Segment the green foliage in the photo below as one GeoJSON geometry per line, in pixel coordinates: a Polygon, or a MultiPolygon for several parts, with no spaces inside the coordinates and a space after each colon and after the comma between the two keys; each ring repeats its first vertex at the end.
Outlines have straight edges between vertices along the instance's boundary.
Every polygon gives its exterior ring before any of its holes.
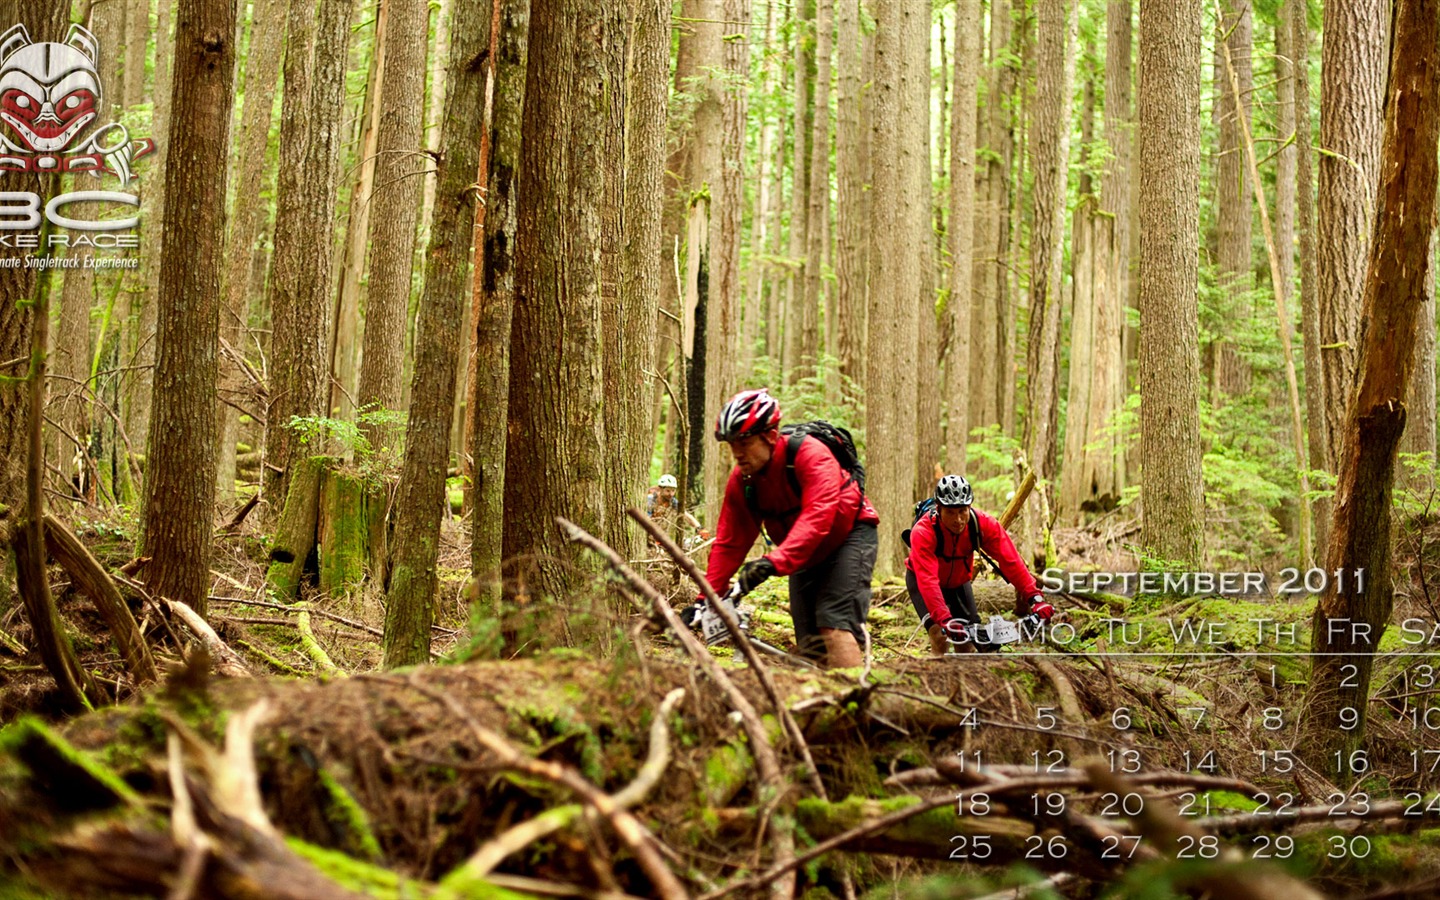
{"type": "Polygon", "coordinates": [[[966,474],[976,495],[976,504],[982,508],[997,509],[1017,486],[1014,471],[1014,460],[1021,444],[1016,437],[1005,434],[998,423],[970,430],[966,451],[969,470],[966,474]],[[983,473],[996,473],[987,476],[983,473]]]}
{"type": "Polygon", "coordinates": [[[404,412],[380,408],[374,409],[367,408],[358,412],[354,421],[324,417],[306,417],[292,416],[286,426],[295,433],[300,444],[309,448],[312,455],[351,458],[359,475],[368,482],[378,482],[397,478],[403,460],[406,417],[404,412]],[[384,446],[376,448],[369,437],[371,433],[388,436],[384,446]]]}

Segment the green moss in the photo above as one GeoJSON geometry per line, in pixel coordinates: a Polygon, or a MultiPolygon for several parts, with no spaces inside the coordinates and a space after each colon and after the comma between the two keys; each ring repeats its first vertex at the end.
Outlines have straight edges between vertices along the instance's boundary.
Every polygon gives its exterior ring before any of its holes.
{"type": "Polygon", "coordinates": [[[319,780],[327,799],[324,812],[327,820],[345,836],[351,847],[361,852],[365,858],[373,862],[380,862],[383,854],[366,812],[345,787],[337,781],[331,773],[322,769],[319,773],[319,780]]]}
{"type": "Polygon", "coordinates": [[[472,898],[476,900],[523,900],[524,896],[496,887],[481,879],[477,879],[442,892],[433,892],[420,883],[333,850],[322,848],[296,838],[286,838],[285,842],[290,849],[313,865],[324,875],[346,889],[381,900],[395,900],[422,896],[460,898],[472,898]]]}
{"type": "Polygon", "coordinates": [[[88,753],[75,747],[39,720],[32,717],[25,717],[0,732],[0,753],[13,753],[37,779],[46,784],[51,799],[61,808],[73,811],[109,808],[122,803],[137,807],[144,805],[138,795],[111,769],[88,753]]]}
{"type": "Polygon", "coordinates": [[[738,794],[748,780],[754,765],[753,758],[745,745],[737,740],[719,748],[705,760],[703,778],[699,789],[706,808],[725,806],[738,794]]]}

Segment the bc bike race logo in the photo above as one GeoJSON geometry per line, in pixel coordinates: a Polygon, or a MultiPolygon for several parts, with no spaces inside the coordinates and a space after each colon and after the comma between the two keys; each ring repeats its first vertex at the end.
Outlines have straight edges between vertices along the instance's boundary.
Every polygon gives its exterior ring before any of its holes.
{"type": "MultiPolygon", "coordinates": [[[[84,173],[98,180],[107,175],[117,178],[122,189],[134,181],[133,163],[156,150],[153,139],[132,140],[124,124],[113,121],[92,129],[100,115],[104,93],[98,69],[100,41],[84,26],[72,23],[63,42],[34,42],[23,24],[17,24],[0,34],[0,160],[0,176],[11,171],[43,174],[84,173]]],[[[44,249],[59,247],[133,248],[139,244],[133,231],[139,217],[80,219],[65,215],[65,207],[73,202],[139,207],[137,195],[110,190],[75,190],[46,198],[30,191],[0,191],[0,249],[40,249],[41,227],[46,220],[53,227],[44,249]]],[[[20,259],[0,257],[0,267],[17,267],[20,259]]],[[[40,260],[30,258],[25,265],[34,266],[40,260]]]]}

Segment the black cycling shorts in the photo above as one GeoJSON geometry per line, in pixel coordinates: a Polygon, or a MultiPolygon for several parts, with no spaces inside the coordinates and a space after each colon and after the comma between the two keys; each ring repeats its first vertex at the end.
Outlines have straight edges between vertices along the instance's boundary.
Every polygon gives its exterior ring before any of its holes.
{"type": "MultiPolygon", "coordinates": [[[[951,616],[969,624],[976,624],[980,622],[971,582],[966,582],[957,588],[942,588],[942,596],[950,612],[951,616]]],[[[914,572],[906,568],[906,585],[910,599],[922,623],[927,626],[931,624],[929,612],[921,593],[914,572]]]]}
{"type": "Polygon", "coordinates": [[[819,629],[824,628],[850,630],[863,650],[865,643],[864,624],[868,617],[871,599],[871,581],[878,552],[878,533],[875,524],[857,523],[846,540],[826,559],[789,577],[790,611],[796,634],[796,643],[802,655],[817,659],[825,657],[825,648],[819,629]]]}

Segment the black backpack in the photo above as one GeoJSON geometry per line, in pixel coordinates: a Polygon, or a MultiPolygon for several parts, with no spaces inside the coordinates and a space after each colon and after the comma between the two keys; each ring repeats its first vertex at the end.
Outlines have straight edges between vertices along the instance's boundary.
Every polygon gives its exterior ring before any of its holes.
{"type": "MultiPolygon", "coordinates": [[[[998,566],[982,547],[978,519],[973,510],[968,520],[968,529],[971,545],[995,573],[1005,577],[998,566]]],[[[958,559],[959,555],[948,555],[943,552],[944,543],[941,526],[937,516],[931,516],[930,520],[935,532],[936,542],[936,556],[947,563],[958,559]]],[[[921,518],[929,515],[937,510],[937,502],[933,496],[923,499],[915,504],[912,525],[918,524],[921,518]]],[[[901,535],[903,543],[909,548],[912,528],[906,528],[901,535]]],[[[977,566],[977,576],[984,566],[977,566]]]]}
{"type": "MultiPolygon", "coordinates": [[[[801,488],[795,470],[795,460],[800,446],[806,436],[816,438],[827,448],[848,476],[845,486],[852,482],[857,484],[863,495],[865,483],[865,469],[861,462],[851,433],[846,429],[821,420],[785,425],[779,431],[787,440],[785,471],[791,487],[797,497],[801,495],[801,488]]],[[[751,486],[747,485],[745,491],[747,501],[754,512],[759,513],[758,504],[751,486]]]]}

